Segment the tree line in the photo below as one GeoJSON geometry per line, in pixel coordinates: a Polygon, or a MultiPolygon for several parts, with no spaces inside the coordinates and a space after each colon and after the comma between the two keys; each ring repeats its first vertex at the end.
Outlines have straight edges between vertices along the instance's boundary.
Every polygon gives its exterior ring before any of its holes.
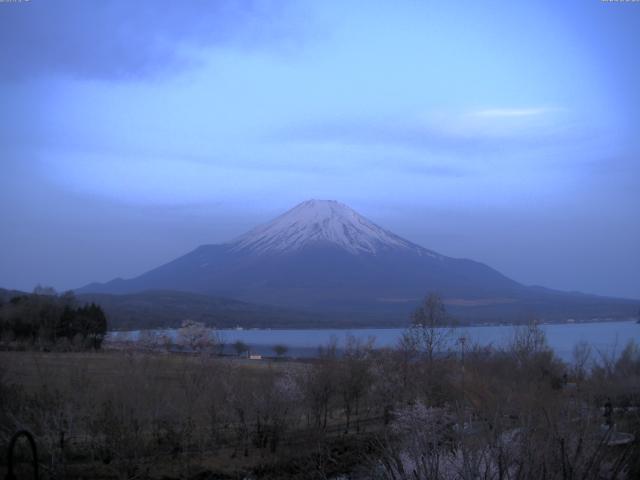
{"type": "Polygon", "coordinates": [[[72,291],[59,295],[52,289],[37,286],[32,294],[22,294],[13,296],[6,301],[0,300],[0,342],[7,347],[54,349],[99,349],[107,332],[107,319],[102,308],[94,303],[79,305],[72,291]]]}

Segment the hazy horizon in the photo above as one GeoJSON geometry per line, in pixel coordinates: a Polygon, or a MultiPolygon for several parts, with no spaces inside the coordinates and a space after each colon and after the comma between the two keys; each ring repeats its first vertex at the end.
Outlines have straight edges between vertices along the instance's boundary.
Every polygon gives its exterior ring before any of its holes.
{"type": "Polygon", "coordinates": [[[131,278],[202,245],[225,242],[313,197],[342,201],[383,228],[443,255],[477,260],[526,285],[640,299],[640,64],[640,3],[585,1],[518,3],[491,2],[368,2],[366,9],[344,2],[221,2],[204,6],[199,2],[30,2],[0,3],[0,216],[0,287],[29,290],[39,283],[64,290],[118,277],[131,278]]]}

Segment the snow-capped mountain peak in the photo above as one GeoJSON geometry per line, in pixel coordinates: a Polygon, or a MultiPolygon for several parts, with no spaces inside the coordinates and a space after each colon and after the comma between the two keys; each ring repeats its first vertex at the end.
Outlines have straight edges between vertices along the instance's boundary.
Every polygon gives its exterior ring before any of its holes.
{"type": "Polygon", "coordinates": [[[338,247],[354,254],[374,254],[395,249],[411,250],[420,254],[437,255],[432,252],[416,245],[376,225],[342,203],[332,200],[307,200],[271,221],[252,230],[231,242],[233,250],[251,251],[259,254],[270,253],[282,253],[294,251],[311,246],[329,246],[338,247]]]}

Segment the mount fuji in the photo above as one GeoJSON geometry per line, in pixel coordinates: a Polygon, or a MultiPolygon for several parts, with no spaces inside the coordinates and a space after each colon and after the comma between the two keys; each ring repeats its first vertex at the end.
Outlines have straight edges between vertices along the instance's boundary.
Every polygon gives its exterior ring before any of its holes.
{"type": "MultiPolygon", "coordinates": [[[[484,264],[470,260],[447,257],[402,238],[373,223],[344,204],[331,200],[308,200],[272,220],[227,243],[201,246],[181,257],[132,279],[116,279],[103,284],[94,283],[80,289],[78,293],[129,294],[151,290],[170,290],[229,297],[243,301],[277,306],[354,315],[365,313],[406,319],[406,315],[427,292],[438,292],[453,309],[466,313],[485,313],[479,316],[506,319],[510,315],[539,312],[542,306],[547,311],[561,311],[563,315],[602,314],[602,297],[560,292],[536,287],[526,287],[484,264]]],[[[606,299],[611,301],[626,312],[626,300],[606,299]]]]}

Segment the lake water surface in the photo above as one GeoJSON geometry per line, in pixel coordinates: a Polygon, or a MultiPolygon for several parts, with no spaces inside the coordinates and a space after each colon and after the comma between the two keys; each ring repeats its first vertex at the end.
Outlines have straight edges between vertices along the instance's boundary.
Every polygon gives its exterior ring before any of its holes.
{"type": "MultiPolygon", "coordinates": [[[[226,345],[226,351],[231,353],[233,343],[239,340],[250,346],[252,354],[273,355],[273,347],[279,343],[288,347],[288,355],[296,357],[306,357],[315,355],[319,346],[328,344],[332,338],[336,339],[339,347],[345,344],[346,337],[351,335],[364,340],[373,337],[377,347],[393,347],[397,344],[404,330],[397,328],[360,328],[354,329],[252,329],[245,330],[227,329],[218,330],[226,345]]],[[[595,355],[599,352],[610,354],[619,353],[631,338],[640,344],[640,325],[632,320],[627,321],[555,324],[540,325],[546,335],[549,344],[559,357],[567,361],[571,360],[573,348],[579,341],[585,341],[593,347],[595,355]]],[[[513,336],[515,326],[482,326],[460,327],[456,329],[451,337],[452,344],[462,335],[468,338],[467,346],[472,344],[500,346],[505,345],[513,336]]],[[[175,338],[178,330],[159,330],[158,332],[175,338]]],[[[140,332],[127,332],[131,339],[135,339],[140,332]]],[[[114,332],[109,336],[115,340],[121,334],[114,332]]]]}

